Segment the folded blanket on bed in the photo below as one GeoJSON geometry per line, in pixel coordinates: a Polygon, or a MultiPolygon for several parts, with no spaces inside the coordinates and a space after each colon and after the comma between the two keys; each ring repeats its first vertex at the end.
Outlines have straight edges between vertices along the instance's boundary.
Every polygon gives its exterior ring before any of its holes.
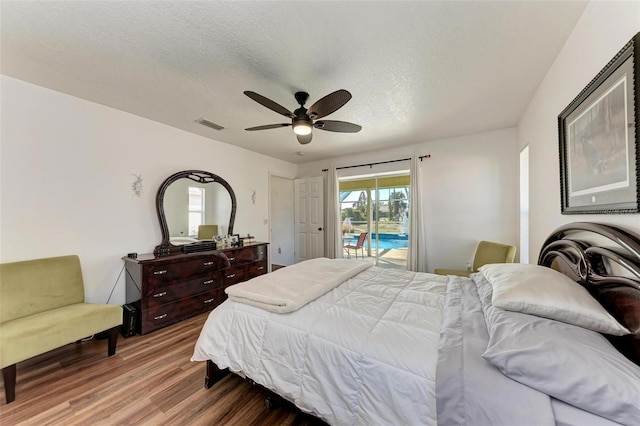
{"type": "Polygon", "coordinates": [[[321,296],[362,271],[371,267],[373,263],[341,259],[316,258],[279,269],[274,272],[256,277],[248,281],[231,286],[225,289],[230,299],[277,313],[286,313],[295,311],[311,301],[321,296]]]}

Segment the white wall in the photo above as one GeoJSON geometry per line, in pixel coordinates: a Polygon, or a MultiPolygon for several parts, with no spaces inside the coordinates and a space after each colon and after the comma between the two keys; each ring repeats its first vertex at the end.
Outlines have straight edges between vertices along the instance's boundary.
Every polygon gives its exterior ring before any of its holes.
{"type": "Polygon", "coordinates": [[[270,173],[292,178],[296,175],[297,166],[170,127],[156,122],[11,78],[1,76],[0,207],[0,262],[7,262],[70,254],[80,255],[88,302],[105,302],[116,284],[110,303],[124,304],[124,275],[119,276],[123,266],[122,256],[130,252],[148,253],[162,240],[155,208],[156,191],[164,179],[175,172],[190,169],[206,170],[225,178],[234,189],[237,199],[236,233],[255,235],[258,240],[268,241],[268,178],[270,173]],[[132,174],[143,175],[143,191],[140,198],[134,196],[131,186],[135,178],[132,174]],[[257,192],[255,204],[250,201],[253,189],[257,192]]]}
{"type": "MultiPolygon", "coordinates": [[[[418,144],[402,148],[397,148],[302,165],[299,168],[299,176],[317,176],[333,163],[336,167],[405,158],[414,155],[432,155],[421,163],[422,170],[423,206],[426,236],[427,270],[431,271],[437,267],[465,268],[472,259],[478,240],[489,240],[518,245],[518,156],[516,132],[513,128],[450,139],[418,144]]],[[[350,169],[351,175],[359,170],[363,174],[395,167],[409,169],[408,162],[381,166],[377,169],[362,168],[350,169]]]]}
{"type": "Polygon", "coordinates": [[[563,224],[576,221],[592,221],[620,225],[640,231],[640,216],[636,214],[630,215],[562,215],[560,209],[559,150],[557,116],[640,29],[640,2],[608,2],[596,1],[590,3],[538,89],[522,117],[517,129],[517,136],[520,147],[530,145],[530,261],[534,263],[545,239],[554,229],[563,224]]]}
{"type": "Polygon", "coordinates": [[[294,210],[294,180],[271,175],[270,179],[271,195],[271,212],[270,216],[271,234],[271,238],[270,255],[271,263],[285,266],[295,264],[295,248],[294,223],[295,219],[294,210]]]}

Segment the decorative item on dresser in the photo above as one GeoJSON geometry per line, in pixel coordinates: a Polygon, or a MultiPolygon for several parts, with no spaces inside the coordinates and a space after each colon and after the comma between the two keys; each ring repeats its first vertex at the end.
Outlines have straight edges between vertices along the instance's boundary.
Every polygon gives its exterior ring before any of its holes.
{"type": "Polygon", "coordinates": [[[225,287],[266,273],[268,269],[267,243],[256,243],[252,245],[195,253],[157,257],[152,254],[141,254],[135,259],[124,257],[127,272],[126,283],[126,301],[135,305],[138,313],[136,331],[142,335],[203,312],[213,309],[226,299],[225,287]]]}

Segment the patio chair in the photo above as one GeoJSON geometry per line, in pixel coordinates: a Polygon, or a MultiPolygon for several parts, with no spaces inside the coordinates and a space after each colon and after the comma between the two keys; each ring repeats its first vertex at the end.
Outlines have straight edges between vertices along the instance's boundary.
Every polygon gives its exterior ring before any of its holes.
{"type": "Polygon", "coordinates": [[[360,249],[361,251],[362,258],[364,258],[364,254],[363,247],[365,241],[368,233],[366,232],[362,232],[364,233],[361,233],[355,245],[351,244],[348,244],[344,246],[345,251],[346,250],[348,258],[350,258],[350,250],[354,249],[355,253],[356,259],[358,258],[357,254],[357,250],[360,249]]]}

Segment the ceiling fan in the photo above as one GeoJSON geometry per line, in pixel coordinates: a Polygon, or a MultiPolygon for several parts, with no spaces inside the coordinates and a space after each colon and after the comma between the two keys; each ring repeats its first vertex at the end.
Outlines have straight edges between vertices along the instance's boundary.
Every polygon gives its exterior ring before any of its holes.
{"type": "Polygon", "coordinates": [[[335,132],[350,133],[355,133],[361,130],[362,126],[344,121],[326,120],[317,120],[334,112],[343,106],[352,98],[351,94],[346,90],[342,89],[334,92],[322,98],[313,104],[310,108],[306,109],[304,105],[309,98],[309,94],[305,92],[299,92],[295,93],[295,99],[299,103],[300,107],[293,112],[273,101],[257,93],[250,91],[245,91],[244,94],[255,101],[272,110],[291,119],[291,123],[272,124],[253,127],[244,130],[250,131],[271,129],[292,126],[298,140],[300,144],[307,144],[311,142],[312,138],[312,128],[335,132]]]}

